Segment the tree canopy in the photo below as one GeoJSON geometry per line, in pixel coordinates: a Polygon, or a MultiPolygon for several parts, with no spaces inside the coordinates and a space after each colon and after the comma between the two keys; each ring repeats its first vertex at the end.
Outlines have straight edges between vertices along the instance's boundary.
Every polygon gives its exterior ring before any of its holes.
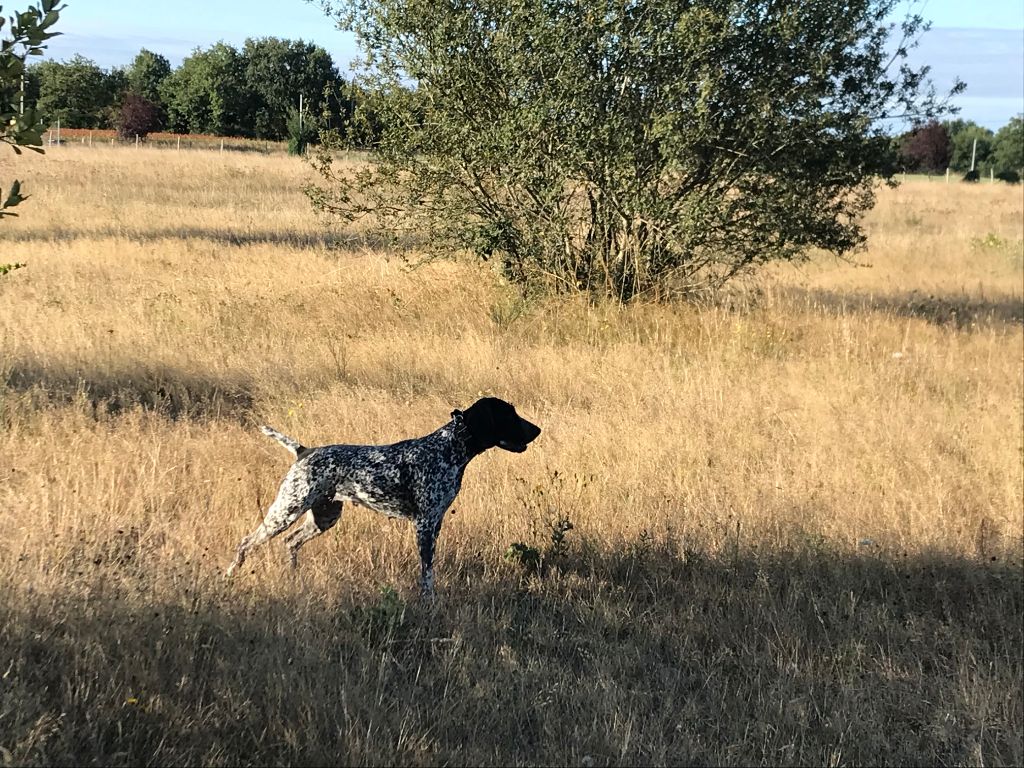
{"type": "Polygon", "coordinates": [[[251,125],[256,138],[280,138],[288,134],[287,123],[290,110],[296,110],[298,94],[304,94],[304,108],[308,115],[320,115],[324,102],[325,90],[339,85],[341,78],[329,54],[321,47],[301,41],[291,41],[270,37],[246,40],[242,53],[245,64],[245,78],[253,92],[251,125]]]}
{"type": "Polygon", "coordinates": [[[76,55],[66,62],[45,61],[35,66],[40,81],[37,108],[53,122],[59,121],[63,125],[69,127],[96,128],[109,124],[111,109],[119,98],[124,87],[124,74],[119,70],[105,71],[90,59],[80,55],[76,55]]]}
{"type": "Polygon", "coordinates": [[[860,217],[873,203],[873,184],[894,175],[897,157],[885,121],[910,118],[925,122],[944,109],[923,69],[910,68],[905,57],[927,25],[918,15],[891,23],[897,0],[797,0],[783,4],[752,0],[466,0],[458,3],[388,0],[370,4],[354,1],[327,4],[359,41],[366,59],[357,82],[367,95],[360,109],[372,111],[382,127],[372,168],[337,170],[328,151],[320,155],[325,184],[311,191],[316,205],[352,220],[367,216],[384,235],[423,233],[435,254],[465,249],[484,259],[497,259],[508,277],[523,285],[599,293],[625,300],[652,292],[707,289],[768,260],[801,258],[812,247],[845,254],[863,243],[860,217]]]}
{"type": "Polygon", "coordinates": [[[244,120],[247,110],[245,82],[245,63],[236,49],[224,43],[218,43],[205,50],[197,49],[162,83],[162,96],[166,105],[169,127],[175,132],[209,133],[225,135],[245,135],[244,120]]]}
{"type": "Polygon", "coordinates": [[[994,141],[993,161],[997,172],[1015,172],[1019,174],[1024,174],[1024,115],[1018,115],[1012,119],[995,134],[994,141]]]}

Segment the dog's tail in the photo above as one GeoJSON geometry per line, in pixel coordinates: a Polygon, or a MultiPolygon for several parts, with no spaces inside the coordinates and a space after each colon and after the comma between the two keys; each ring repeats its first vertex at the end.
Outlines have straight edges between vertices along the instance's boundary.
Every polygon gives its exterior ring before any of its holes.
{"type": "Polygon", "coordinates": [[[268,426],[261,426],[260,429],[264,434],[276,440],[296,456],[296,459],[300,459],[311,450],[293,439],[279,432],[268,426]]]}

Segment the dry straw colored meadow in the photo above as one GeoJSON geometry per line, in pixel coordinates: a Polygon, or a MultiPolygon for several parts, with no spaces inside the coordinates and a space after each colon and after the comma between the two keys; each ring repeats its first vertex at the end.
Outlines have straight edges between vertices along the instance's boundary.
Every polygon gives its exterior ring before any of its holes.
{"type": "Polygon", "coordinates": [[[318,222],[301,191],[309,167],[287,156],[62,146],[42,157],[4,158],[3,177],[22,177],[33,197],[0,230],[4,261],[29,264],[0,280],[0,755],[3,764],[873,764],[1022,764],[1022,366],[1022,196],[1019,188],[914,180],[882,193],[868,223],[871,247],[852,264],[822,257],[801,268],[778,268],[730,300],[704,305],[591,306],[575,301],[524,303],[485,266],[445,262],[409,271],[400,258],[318,222]],[[290,457],[256,430],[265,422],[310,444],[387,442],[426,433],[484,393],[505,397],[545,432],[522,456],[493,451],[474,461],[440,538],[435,603],[416,597],[417,558],[409,525],[348,507],[338,528],[305,548],[298,572],[288,571],[280,541],[255,553],[235,582],[222,579],[238,539],[260,520],[290,457]],[[514,543],[537,548],[540,566],[505,556],[514,543]]]}

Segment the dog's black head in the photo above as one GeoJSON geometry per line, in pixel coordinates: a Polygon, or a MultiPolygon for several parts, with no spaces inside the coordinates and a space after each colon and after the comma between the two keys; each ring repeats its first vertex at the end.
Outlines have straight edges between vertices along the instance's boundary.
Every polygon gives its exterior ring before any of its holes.
{"type": "Polygon", "coordinates": [[[528,446],[541,432],[540,428],[517,414],[514,406],[498,398],[486,397],[479,400],[463,412],[457,410],[452,413],[453,418],[460,416],[465,426],[467,435],[466,440],[467,448],[472,456],[494,447],[514,452],[524,452],[528,446]]]}

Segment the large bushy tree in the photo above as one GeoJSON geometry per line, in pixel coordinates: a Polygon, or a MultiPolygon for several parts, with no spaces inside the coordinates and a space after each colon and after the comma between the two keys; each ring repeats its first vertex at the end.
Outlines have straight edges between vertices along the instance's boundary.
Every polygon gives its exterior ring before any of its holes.
{"type": "Polygon", "coordinates": [[[992,159],[996,172],[1015,172],[1019,174],[1024,174],[1024,115],[1018,115],[1012,119],[995,134],[992,159]]]}
{"type": "MultiPolygon", "coordinates": [[[[161,90],[164,81],[170,76],[172,69],[169,61],[166,57],[143,48],[135,57],[125,72],[128,91],[143,99],[155,108],[157,125],[153,130],[162,126],[166,118],[166,113],[161,90]]],[[[141,103],[136,99],[132,99],[132,110],[141,103]]],[[[124,118],[124,105],[126,101],[122,101],[121,117],[124,118]]],[[[125,124],[122,118],[120,125],[125,124]]]]}
{"type": "Polygon", "coordinates": [[[470,0],[437,3],[426,0],[325,3],[357,37],[366,55],[360,81],[382,126],[373,164],[355,172],[334,166],[327,151],[320,158],[326,184],[312,193],[316,204],[351,219],[369,215],[383,233],[423,233],[438,254],[461,248],[501,262],[508,277],[525,285],[543,285],[608,294],[624,300],[662,288],[703,289],[770,260],[798,258],[814,247],[843,254],[863,243],[860,217],[873,203],[873,186],[896,169],[896,151],[885,131],[886,119],[907,116],[924,121],[941,110],[924,70],[911,68],[904,60],[926,23],[915,15],[893,25],[896,0],[794,0],[785,3],[751,0],[470,0]]]}
{"type": "Polygon", "coordinates": [[[254,111],[250,118],[251,129],[257,138],[283,139],[288,133],[288,121],[290,113],[299,107],[299,95],[303,96],[303,107],[307,121],[320,116],[325,106],[325,94],[337,89],[340,77],[329,53],[321,47],[311,43],[267,37],[258,39],[247,39],[241,54],[244,61],[246,86],[256,96],[252,101],[254,111]]]}
{"type": "Polygon", "coordinates": [[[160,101],[160,88],[163,82],[171,73],[172,69],[169,61],[166,57],[143,48],[135,57],[126,72],[127,84],[131,91],[145,98],[151,102],[156,103],[160,101]]]}
{"type": "Polygon", "coordinates": [[[52,123],[59,120],[63,126],[73,128],[94,128],[105,127],[110,123],[111,109],[121,99],[126,83],[123,70],[104,71],[93,61],[81,55],[75,55],[68,62],[44,61],[37,66],[39,86],[38,110],[52,123]]]}
{"type": "Polygon", "coordinates": [[[951,147],[950,168],[961,173],[971,170],[972,157],[973,153],[976,170],[987,173],[993,148],[994,136],[992,131],[972,121],[960,119],[949,121],[944,124],[950,137],[951,147]]]}
{"type": "Polygon", "coordinates": [[[174,132],[228,135],[252,135],[245,117],[252,112],[252,93],[246,86],[244,61],[236,49],[221,41],[205,50],[197,49],[169,76],[163,80],[160,91],[167,114],[167,124],[174,132]]]}

